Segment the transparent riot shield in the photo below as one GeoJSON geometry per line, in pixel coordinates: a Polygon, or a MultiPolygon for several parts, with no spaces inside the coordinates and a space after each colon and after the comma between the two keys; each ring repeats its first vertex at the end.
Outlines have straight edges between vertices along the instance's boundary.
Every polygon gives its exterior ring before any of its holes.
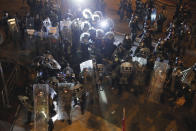
{"type": "Polygon", "coordinates": [[[74,86],[74,84],[72,83],[58,83],[58,99],[57,104],[58,102],[57,106],[58,104],[57,109],[57,116],[58,114],[57,119],[60,120],[65,120],[69,119],[67,120],[71,119],[71,111],[72,95],[72,89],[74,86]]]}
{"type": "Polygon", "coordinates": [[[132,57],[132,59],[134,67],[134,74],[133,85],[137,87],[142,87],[146,85],[147,72],[145,71],[147,71],[146,68],[147,63],[147,59],[140,57],[132,57]]]}
{"type": "Polygon", "coordinates": [[[169,66],[168,64],[163,62],[155,61],[154,67],[154,71],[151,79],[150,87],[148,92],[149,98],[150,101],[158,103],[160,100],[160,95],[162,94],[164,85],[166,78],[168,68],[169,70],[169,66]]]}
{"type": "Polygon", "coordinates": [[[60,21],[60,31],[63,38],[64,39],[68,41],[70,43],[72,43],[72,37],[71,24],[72,24],[71,20],[63,20],[65,21],[60,21]]]}
{"type": "Polygon", "coordinates": [[[120,84],[124,85],[122,84],[128,84],[128,80],[131,74],[133,66],[130,62],[125,62],[121,64],[120,67],[120,75],[121,73],[120,84]]]}
{"type": "Polygon", "coordinates": [[[46,84],[34,84],[33,87],[34,103],[34,131],[48,131],[48,127],[49,113],[49,86],[46,84]]]}
{"type": "Polygon", "coordinates": [[[80,69],[82,77],[84,79],[84,83],[85,81],[86,83],[88,78],[92,78],[93,76],[93,60],[88,60],[80,64],[80,69]]]}
{"type": "Polygon", "coordinates": [[[93,61],[92,60],[88,60],[80,64],[80,68],[81,72],[85,69],[92,70],[93,68],[93,61]]]}
{"type": "Polygon", "coordinates": [[[147,63],[147,59],[146,58],[138,57],[132,57],[132,61],[134,62],[138,62],[141,66],[145,66],[147,63]]]}

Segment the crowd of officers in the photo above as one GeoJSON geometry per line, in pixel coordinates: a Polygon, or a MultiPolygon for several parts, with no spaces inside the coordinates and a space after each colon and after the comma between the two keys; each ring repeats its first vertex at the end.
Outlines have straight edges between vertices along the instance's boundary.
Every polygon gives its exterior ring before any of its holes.
{"type": "MultiPolygon", "coordinates": [[[[163,6],[159,14],[157,10],[156,11],[155,5],[153,0],[146,1],[146,3],[144,3],[140,0],[136,0],[136,7],[135,11],[131,10],[127,8],[129,6],[126,6],[132,3],[126,0],[122,0],[120,5],[119,12],[122,8],[123,12],[128,12],[127,18],[131,20],[130,21],[129,25],[131,33],[132,41],[134,41],[136,37],[139,32],[143,32],[139,35],[142,37],[143,41],[146,41],[145,45],[149,45],[150,46],[152,41],[152,36],[154,37],[155,36],[156,38],[156,34],[165,35],[166,39],[168,38],[166,37],[173,37],[170,39],[174,40],[174,45],[178,55],[182,55],[178,52],[182,52],[184,56],[186,47],[182,44],[183,40],[181,39],[185,38],[186,40],[190,40],[191,38],[191,32],[192,30],[189,21],[191,17],[191,14],[189,10],[185,10],[183,5],[182,2],[178,3],[173,19],[170,23],[170,24],[167,30],[163,32],[164,25],[168,24],[166,14],[166,7],[163,6]],[[128,14],[130,10],[132,13],[128,14]],[[145,35],[145,40],[144,38],[145,35]]],[[[120,18],[124,19],[122,17],[120,13],[120,18]]],[[[152,49],[152,47],[148,48],[152,49]]],[[[168,44],[171,45],[173,44],[168,44]]]]}
{"type": "MultiPolygon", "coordinates": [[[[82,86],[83,80],[81,76],[84,72],[80,72],[80,63],[90,59],[92,59],[95,64],[101,64],[100,69],[97,65],[96,71],[104,71],[105,74],[97,77],[101,80],[106,75],[110,75],[112,79],[112,87],[117,89],[120,96],[124,85],[130,86],[132,81],[137,80],[136,89],[145,90],[140,86],[146,86],[150,80],[146,78],[151,78],[146,74],[150,74],[153,70],[155,61],[163,62],[167,60],[170,67],[166,74],[167,76],[164,85],[167,93],[175,97],[174,102],[179,97],[184,96],[187,102],[191,105],[194,94],[195,79],[196,75],[192,77],[191,81],[188,85],[183,83],[181,79],[185,68],[182,61],[182,56],[184,56],[187,45],[184,45],[185,41],[191,40],[191,28],[187,20],[191,14],[184,10],[183,3],[178,3],[175,14],[166,31],[164,31],[164,26],[167,19],[164,13],[166,8],[164,6],[159,14],[158,14],[155,6],[153,0],[150,0],[143,4],[141,0],[136,0],[136,9],[133,10],[131,1],[122,0],[119,9],[120,20],[124,20],[124,13],[126,12],[127,18],[131,21],[129,22],[130,34],[125,35],[123,42],[118,45],[114,45],[115,40],[114,29],[114,24],[112,20],[104,15],[103,11],[94,11],[87,9],[84,10],[75,14],[69,11],[63,14],[58,10],[53,10],[50,6],[42,9],[42,4],[34,5],[30,13],[23,17],[17,15],[15,16],[17,31],[14,27],[14,33],[19,34],[19,38],[17,35],[11,35],[13,40],[17,43],[19,39],[23,49],[34,49],[33,45],[35,45],[35,55],[40,57],[36,58],[34,62],[34,68],[38,75],[36,77],[36,83],[39,84],[47,83],[58,93],[52,99],[52,101],[57,101],[60,96],[64,96],[60,99],[66,99],[64,107],[69,116],[68,121],[71,124],[71,118],[70,114],[71,110],[71,104],[74,96],[74,105],[80,104],[82,112],[83,114],[86,100],[86,92],[89,91],[82,86]],[[137,71],[134,75],[129,73],[133,67],[134,59],[137,57],[143,60],[144,64],[139,64],[135,67],[137,71]],[[69,89],[71,86],[58,86],[58,83],[73,83],[73,90],[69,89]],[[55,33],[49,33],[51,28],[49,27],[55,27],[55,33]],[[27,29],[33,29],[33,33],[28,34],[27,29]],[[173,76],[174,69],[176,73],[174,81],[173,76]],[[60,91],[55,89],[58,88],[63,87],[60,91]],[[32,44],[30,48],[27,42],[32,44]],[[141,69],[144,65],[146,70],[141,69]],[[170,89],[171,86],[175,88],[170,89]],[[121,69],[121,64],[123,68],[121,69]]],[[[5,12],[1,23],[4,25],[7,36],[9,36],[8,29],[12,32],[7,24],[7,22],[10,16],[5,12]]],[[[54,106],[51,102],[50,107],[49,119],[55,116],[54,106]]],[[[49,121],[49,127],[51,131],[53,127],[52,118],[49,121]]],[[[192,65],[191,71],[195,72],[196,67],[192,65]]]]}
{"type": "MultiPolygon", "coordinates": [[[[3,16],[1,22],[1,24],[4,29],[8,42],[11,38],[15,45],[23,50],[31,50],[32,53],[30,57],[34,57],[32,67],[35,77],[27,87],[24,95],[28,97],[19,97],[23,105],[27,108],[28,112],[27,124],[32,121],[32,112],[37,113],[33,109],[33,105],[37,104],[34,100],[42,97],[44,93],[41,89],[37,96],[33,96],[33,85],[38,84],[49,84],[49,113],[46,117],[49,125],[49,131],[54,128],[52,119],[56,114],[54,101],[57,101],[58,108],[62,107],[67,114],[68,118],[67,119],[69,124],[71,124],[71,119],[72,101],[74,101],[74,107],[79,104],[83,115],[86,101],[86,89],[83,87],[80,73],[80,63],[93,58],[90,56],[96,56],[96,61],[102,63],[102,57],[109,58],[116,47],[113,45],[114,39],[114,35],[112,31],[114,26],[112,20],[104,16],[104,12],[86,9],[80,12],[71,12],[71,10],[62,14],[59,10],[53,9],[51,4],[47,4],[44,6],[41,2],[36,3],[31,1],[27,1],[31,8],[29,13],[21,17],[19,14],[11,15],[7,12],[3,12],[3,16]],[[60,82],[64,84],[63,86],[59,86],[60,82]],[[56,92],[54,96],[53,92],[56,92]],[[63,99],[63,104],[61,100],[61,99],[63,99]],[[91,51],[88,49],[91,48],[91,51]]],[[[43,108],[42,105],[38,105],[37,108],[43,108]]],[[[42,112],[40,112],[37,116],[41,116],[42,112]]],[[[62,120],[66,119],[65,116],[62,120]]]]}
{"type": "MultiPolygon", "coordinates": [[[[127,12],[127,18],[130,19],[129,25],[130,29],[130,34],[125,35],[125,39],[117,48],[115,56],[118,56],[118,59],[125,59],[127,58],[132,61],[133,64],[135,57],[141,57],[147,59],[147,64],[146,66],[148,70],[152,70],[155,66],[155,61],[157,61],[165,63],[165,60],[167,60],[170,67],[168,71],[164,73],[167,74],[166,80],[164,82],[164,90],[168,90],[163,92],[161,99],[163,103],[167,93],[167,97],[173,97],[173,103],[179,97],[185,96],[186,103],[192,103],[192,99],[194,95],[195,89],[195,79],[196,75],[191,76],[191,80],[185,84],[181,79],[191,72],[195,72],[195,66],[190,67],[188,72],[188,70],[183,72],[186,68],[184,67],[183,60],[183,56],[185,56],[186,49],[190,46],[191,40],[192,30],[189,21],[191,17],[190,11],[185,8],[182,1],[177,4],[175,13],[171,22],[167,25],[168,21],[165,13],[166,9],[164,6],[158,14],[153,0],[148,1],[144,3],[140,0],[136,0],[136,10],[129,10],[131,3],[125,0],[122,0],[120,4],[119,13],[121,21],[124,17],[124,12],[127,12]],[[175,76],[175,81],[173,76],[175,71],[179,72],[175,76]],[[136,50],[134,51],[131,49],[136,45],[136,50]],[[131,55],[131,57],[127,57],[127,54],[131,55]],[[129,12],[132,12],[130,16],[129,12]],[[163,93],[167,92],[166,94],[163,93]]],[[[135,75],[130,78],[129,81],[133,80],[130,84],[134,84],[137,86],[148,85],[149,79],[143,79],[143,76],[148,73],[144,71],[140,77],[136,77],[139,73],[137,65],[135,68],[138,71],[135,71],[135,75]],[[135,79],[141,79],[140,84],[136,84],[134,83],[135,79]]],[[[118,90],[121,92],[121,88],[118,90]]]]}

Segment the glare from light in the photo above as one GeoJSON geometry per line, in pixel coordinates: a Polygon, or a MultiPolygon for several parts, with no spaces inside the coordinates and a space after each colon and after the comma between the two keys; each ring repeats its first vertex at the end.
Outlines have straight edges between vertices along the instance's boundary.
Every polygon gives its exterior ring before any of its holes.
{"type": "Polygon", "coordinates": [[[103,20],[105,21],[101,21],[100,26],[103,28],[107,28],[108,27],[108,23],[107,20],[103,20]]]}
{"type": "Polygon", "coordinates": [[[83,1],[85,0],[73,0],[74,2],[74,4],[78,4],[79,5],[85,2],[83,1]]]}
{"type": "Polygon", "coordinates": [[[79,3],[83,2],[83,0],[74,0],[79,3]]]}

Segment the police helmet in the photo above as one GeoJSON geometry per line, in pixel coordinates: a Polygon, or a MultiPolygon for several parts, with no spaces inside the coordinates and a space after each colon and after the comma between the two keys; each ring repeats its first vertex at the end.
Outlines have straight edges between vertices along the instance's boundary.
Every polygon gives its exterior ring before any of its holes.
{"type": "Polygon", "coordinates": [[[85,32],[81,34],[80,37],[80,42],[85,44],[89,43],[90,35],[88,32],[85,32]]]}
{"type": "Polygon", "coordinates": [[[101,29],[97,29],[96,32],[96,38],[98,39],[102,39],[104,36],[104,31],[101,29]]]}
{"type": "Polygon", "coordinates": [[[88,19],[92,19],[92,13],[90,9],[84,9],[82,12],[83,18],[88,19]]]}
{"type": "Polygon", "coordinates": [[[85,22],[82,22],[81,26],[81,30],[84,32],[86,32],[91,28],[91,24],[87,21],[83,21],[85,22]]]}
{"type": "Polygon", "coordinates": [[[106,39],[110,40],[114,40],[115,36],[113,32],[109,31],[111,32],[107,32],[104,37],[106,39]]]}

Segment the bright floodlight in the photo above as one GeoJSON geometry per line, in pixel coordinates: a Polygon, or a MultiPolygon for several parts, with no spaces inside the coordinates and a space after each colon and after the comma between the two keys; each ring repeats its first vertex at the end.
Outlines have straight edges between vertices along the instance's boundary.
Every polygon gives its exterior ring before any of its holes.
{"type": "Polygon", "coordinates": [[[101,21],[100,25],[103,29],[104,28],[108,27],[108,23],[105,19],[104,21],[101,21]]]}
{"type": "Polygon", "coordinates": [[[74,0],[75,3],[80,4],[85,1],[83,0],[74,0]]]}
{"type": "Polygon", "coordinates": [[[82,0],[75,0],[75,1],[80,3],[84,1],[82,0]]]}

